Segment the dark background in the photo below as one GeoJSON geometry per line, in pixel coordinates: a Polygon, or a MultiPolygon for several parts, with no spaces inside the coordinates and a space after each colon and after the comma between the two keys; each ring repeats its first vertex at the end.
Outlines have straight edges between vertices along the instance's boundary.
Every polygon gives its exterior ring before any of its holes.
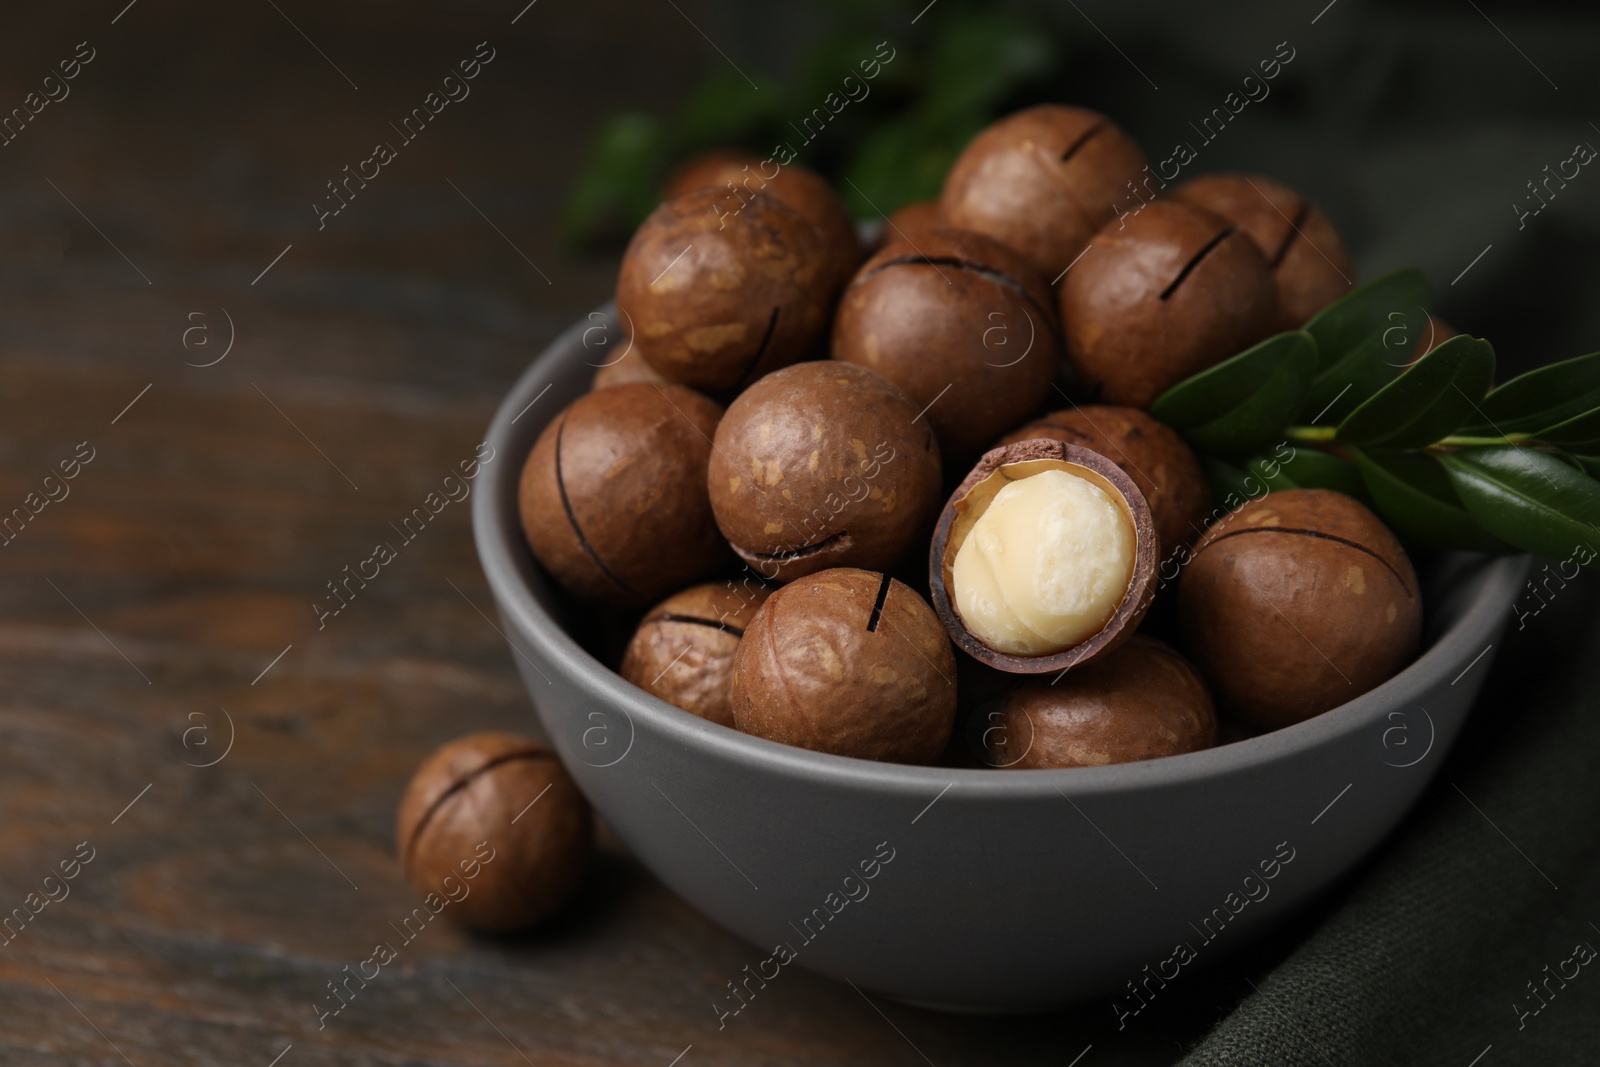
{"type": "MultiPolygon", "coordinates": [[[[8,1063],[270,1063],[293,1063],[664,1064],[692,1044],[682,1063],[1061,1063],[1166,1062],[1206,1030],[1316,917],[1115,1034],[1107,1006],[1024,1020],[966,1020],[923,1013],[798,974],[719,1035],[709,1005],[752,953],[698,917],[609,842],[581,900],[544,933],[493,943],[434,928],[327,1030],[318,1032],[310,1002],[415,902],[391,860],[393,807],[410,771],[432,746],[470,729],[524,727],[530,711],[489,611],[462,507],[450,509],[342,615],[319,632],[309,604],[474,448],[503,390],[545,342],[611,293],[615,247],[562,241],[563,207],[603,120],[624,109],[668,116],[701,84],[735,63],[771,92],[794,80],[840,11],[796,4],[539,0],[511,24],[523,3],[111,2],[14,8],[0,17],[0,110],[10,110],[84,40],[97,56],[0,154],[0,505],[7,511],[85,439],[97,452],[63,499],[0,550],[0,907],[9,911],[84,839],[98,850],[72,890],[0,950],[0,1059],[8,1063]],[[474,83],[319,233],[311,204],[482,40],[498,53],[474,83]]],[[[1158,158],[1283,40],[1297,51],[1266,102],[1249,106],[1191,170],[1258,169],[1303,188],[1344,231],[1364,276],[1416,264],[1432,277],[1444,319],[1494,342],[1505,363],[1545,362],[1596,348],[1600,174],[1583,173],[1521,231],[1512,205],[1580,140],[1600,145],[1600,19],[1579,7],[1489,0],[1381,5],[1350,0],[1220,5],[1078,2],[1014,7],[1060,50],[1049,74],[995,106],[1054,98],[1106,110],[1158,158]]],[[[958,3],[941,0],[913,26],[920,3],[873,10],[909,61],[958,3]]],[[[820,142],[814,165],[848,167],[845,148],[820,142]]]]}

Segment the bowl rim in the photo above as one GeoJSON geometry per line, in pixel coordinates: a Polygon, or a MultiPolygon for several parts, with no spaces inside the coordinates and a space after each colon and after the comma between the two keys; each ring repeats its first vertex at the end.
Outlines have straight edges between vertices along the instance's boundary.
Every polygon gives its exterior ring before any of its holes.
{"type": "MultiPolygon", "coordinates": [[[[517,432],[512,425],[542,394],[594,321],[586,316],[561,333],[530,363],[497,407],[486,434],[486,443],[516,459],[513,471],[497,468],[472,503],[472,526],[480,561],[503,619],[550,665],[567,675],[586,700],[622,710],[637,736],[639,722],[688,751],[815,783],[924,799],[953,790],[966,799],[1003,800],[1109,794],[1176,786],[1252,771],[1298,756],[1386,721],[1388,713],[1414,704],[1458,668],[1453,686],[1489,648],[1482,646],[1503,621],[1530,563],[1527,556],[1487,557],[1477,593],[1460,607],[1457,619],[1409,665],[1387,681],[1348,702],[1301,723],[1194,752],[1157,759],[1093,767],[1011,770],[894,764],[817,752],[763,739],[703,719],[667,703],[624,680],[574,640],[534,596],[523,575],[536,565],[521,536],[515,497],[525,456],[508,448],[518,433],[541,432],[548,418],[517,432]]],[[[610,301],[598,310],[613,319],[610,301]]],[[[537,711],[539,695],[529,692],[537,711]]]]}

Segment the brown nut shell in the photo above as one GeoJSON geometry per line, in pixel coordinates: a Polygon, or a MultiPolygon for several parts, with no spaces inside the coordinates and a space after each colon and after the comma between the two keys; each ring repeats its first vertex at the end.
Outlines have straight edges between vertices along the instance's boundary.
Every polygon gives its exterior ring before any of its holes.
{"type": "Polygon", "coordinates": [[[580,597],[621,606],[647,603],[708,575],[728,561],[726,545],[717,530],[706,491],[707,462],[722,409],[712,401],[681,385],[636,383],[598,390],[579,397],[541,432],[523,468],[519,489],[519,509],[525,536],[536,558],[561,584],[580,597]]]}
{"type": "Polygon", "coordinates": [[[764,377],[735,400],[718,428],[708,473],[709,492],[718,525],[738,555],[766,580],[780,582],[838,565],[890,569],[916,547],[937,510],[940,485],[940,454],[931,427],[904,392],[876,373],[852,364],[827,361],[798,364],[764,377]]]}
{"type": "Polygon", "coordinates": [[[1095,235],[1083,259],[1067,274],[1058,292],[1068,360],[1101,402],[1144,408],[1169,387],[1241,351],[1270,333],[1277,319],[1277,295],[1269,266],[1253,242],[1235,225],[1209,212],[1170,200],[1152,202],[1123,222],[1113,223],[1095,235]]]}
{"type": "Polygon", "coordinates": [[[724,191],[702,188],[661,204],[636,232],[621,262],[616,299],[620,318],[631,325],[636,350],[663,376],[711,394],[728,395],[765,373],[804,358],[818,347],[827,327],[835,276],[830,273],[825,246],[814,225],[772,197],[756,196],[732,215],[724,191]]]}
{"type": "Polygon", "coordinates": [[[737,585],[732,582],[703,584],[680,592],[657,605],[641,621],[625,652],[620,674],[631,683],[674,706],[723,726],[734,726],[731,702],[731,680],[734,654],[758,608],[770,594],[769,588],[752,581],[737,585]]]}
{"type": "Polygon", "coordinates": [[[660,199],[664,201],[704,188],[722,187],[736,176],[742,180],[746,168],[760,168],[761,158],[740,148],[718,147],[702,151],[678,164],[668,174],[662,185],[660,199]]]}
{"type": "Polygon", "coordinates": [[[1033,438],[1048,438],[1090,449],[1114,460],[1130,477],[1146,499],[1161,543],[1162,556],[1200,535],[1211,506],[1209,487],[1197,456],[1174,430],[1138,409],[1108,405],[1085,405],[1050,413],[1010,433],[996,443],[998,447],[1033,438]]]}
{"type": "Polygon", "coordinates": [[[1048,104],[1029,108],[1002,119],[985,129],[963,150],[947,176],[940,199],[940,209],[945,225],[987,234],[1018,251],[1052,284],[1083,250],[1093,234],[1115,217],[1114,206],[1143,173],[1146,161],[1142,150],[1126,133],[1101,114],[1082,108],[1048,104]]]}
{"type": "Polygon", "coordinates": [[[1349,701],[1391,677],[1413,657],[1420,639],[1422,604],[1415,572],[1397,540],[1372,512],[1352,498],[1330,490],[1302,489],[1273,493],[1240,508],[1214,524],[1198,542],[1181,578],[1179,606],[1185,645],[1221,702],[1261,729],[1274,729],[1299,722],[1349,701]]]}
{"type": "Polygon", "coordinates": [[[798,747],[845,756],[902,763],[932,763],[943,752],[953,729],[957,700],[955,656],[937,618],[916,591],[884,574],[851,568],[835,568],[802,577],[776,591],[757,612],[735,656],[732,697],[736,727],[743,732],[798,747]]]}
{"type": "Polygon", "coordinates": [[[1018,770],[1090,766],[1147,760],[1213,747],[1219,726],[1212,699],[1197,669],[1166,643],[1136,634],[1120,647],[1052,682],[1028,681],[1014,691],[988,725],[984,761],[990,766],[1018,770]]]}
{"type": "Polygon", "coordinates": [[[880,248],[899,241],[912,240],[925,231],[945,227],[937,199],[910,202],[887,216],[878,241],[880,248]]]}
{"type": "Polygon", "coordinates": [[[936,228],[884,248],[864,265],[846,290],[834,319],[832,358],[868,367],[903,389],[931,423],[945,458],[969,458],[983,451],[996,435],[1039,409],[1048,395],[1061,356],[1053,298],[1047,285],[1021,256],[985,235],[936,228]]]}
{"type": "Polygon", "coordinates": [[[449,901],[442,907],[456,922],[483,932],[508,932],[536,925],[569,898],[580,883],[592,851],[593,824],[588,804],[556,757],[539,742],[505,733],[476,733],[445,745],[426,758],[410,782],[398,810],[396,831],[399,857],[407,879],[416,891],[449,901]]]}
{"type": "Polygon", "coordinates": [[[747,153],[716,149],[686,163],[671,179],[664,190],[664,199],[705,188],[713,188],[721,192],[721,206],[729,225],[736,219],[744,203],[759,195],[766,195],[792,209],[813,225],[827,249],[833,294],[843,287],[862,260],[863,252],[856,224],[840,198],[824,177],[797,163],[779,164],[773,159],[761,159],[747,153]]]}
{"type": "Polygon", "coordinates": [[[1119,465],[1097,452],[1055,440],[1031,438],[988,451],[952,494],[935,528],[930,550],[930,590],[934,609],[956,647],[984,664],[1012,674],[1038,674],[1064,670],[1089,662],[1109,652],[1133,635],[1154,598],[1156,570],[1160,547],[1150,510],[1140,490],[1119,465]],[[974,523],[1005,484],[1049,469],[1064,469],[1092,481],[1125,507],[1136,537],[1136,553],[1132,575],[1122,600],[1101,630],[1074,646],[1058,652],[1033,656],[1005,653],[987,645],[968,629],[954,601],[952,572],[956,555],[974,523]]]}
{"type": "Polygon", "coordinates": [[[1352,288],[1356,272],[1343,241],[1325,214],[1292,187],[1261,175],[1218,174],[1198,176],[1175,187],[1170,195],[1175,199],[1210,211],[1236,224],[1257,245],[1272,269],[1279,300],[1278,330],[1296,330],[1322,309],[1352,288]]]}
{"type": "Polygon", "coordinates": [[[595,372],[590,389],[595,390],[633,383],[664,383],[668,381],[637,353],[633,352],[613,362],[601,365],[595,372]]]}

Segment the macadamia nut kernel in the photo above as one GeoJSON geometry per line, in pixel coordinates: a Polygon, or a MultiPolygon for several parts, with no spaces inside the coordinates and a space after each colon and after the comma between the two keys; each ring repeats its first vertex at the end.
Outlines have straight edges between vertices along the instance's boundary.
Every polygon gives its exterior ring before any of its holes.
{"type": "Polygon", "coordinates": [[[977,520],[956,554],[953,571],[956,605],[968,627],[991,648],[1019,655],[1047,654],[1069,648],[1103,628],[1127,593],[1137,549],[1134,526],[1123,508],[1095,483],[1062,469],[1052,469],[1005,485],[977,520]]]}

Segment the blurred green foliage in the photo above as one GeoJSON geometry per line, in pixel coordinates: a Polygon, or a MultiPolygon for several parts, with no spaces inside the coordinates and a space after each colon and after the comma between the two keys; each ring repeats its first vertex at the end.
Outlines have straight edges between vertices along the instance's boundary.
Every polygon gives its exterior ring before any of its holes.
{"type": "Polygon", "coordinates": [[[937,194],[951,162],[974,134],[1052,71],[1061,51],[1054,29],[1018,14],[954,0],[939,0],[907,31],[907,6],[901,2],[836,0],[824,8],[827,26],[795,65],[795,75],[785,82],[750,68],[759,92],[729,65],[718,62],[678,106],[664,117],[633,110],[612,116],[597,131],[587,161],[570,189],[563,217],[563,235],[573,245],[590,246],[623,240],[656,205],[662,180],[671,166],[704,149],[722,146],[743,148],[766,158],[780,142],[796,147],[799,161],[832,178],[852,212],[865,219],[937,194]],[[844,106],[814,141],[805,145],[793,127],[852,76],[885,40],[895,52],[863,95],[844,106]]]}

